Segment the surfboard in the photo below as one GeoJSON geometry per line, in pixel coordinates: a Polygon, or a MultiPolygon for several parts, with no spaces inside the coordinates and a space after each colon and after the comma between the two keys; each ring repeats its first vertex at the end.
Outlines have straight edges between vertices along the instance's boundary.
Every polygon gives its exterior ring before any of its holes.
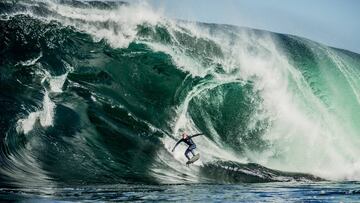
{"type": "Polygon", "coordinates": [[[186,166],[187,165],[191,164],[195,162],[200,158],[200,154],[199,153],[197,154],[190,159],[190,160],[186,162],[186,166]]]}

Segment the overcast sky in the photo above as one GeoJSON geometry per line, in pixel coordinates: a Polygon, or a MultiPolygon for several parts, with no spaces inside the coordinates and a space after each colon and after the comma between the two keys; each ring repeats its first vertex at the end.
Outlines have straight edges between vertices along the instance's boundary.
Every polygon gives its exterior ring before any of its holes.
{"type": "Polygon", "coordinates": [[[166,16],[173,18],[213,23],[229,24],[249,27],[267,30],[282,33],[293,34],[311,39],[332,46],[349,50],[360,53],[360,0],[147,0],[156,9],[162,8],[166,16]]]}

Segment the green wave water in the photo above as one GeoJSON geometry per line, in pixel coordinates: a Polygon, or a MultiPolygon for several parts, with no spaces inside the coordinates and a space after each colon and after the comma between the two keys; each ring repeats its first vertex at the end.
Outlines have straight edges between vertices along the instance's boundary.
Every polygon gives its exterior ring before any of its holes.
{"type": "Polygon", "coordinates": [[[7,1],[0,4],[0,25],[2,32],[0,36],[0,88],[1,184],[13,187],[127,183],[230,183],[288,181],[351,180],[359,180],[360,174],[359,155],[360,87],[360,55],[355,53],[326,46],[300,37],[232,26],[170,20],[159,15],[145,4],[67,1],[7,1]],[[204,132],[205,136],[195,138],[202,159],[190,168],[185,166],[184,145],[171,154],[171,149],[179,137],[179,130],[186,130],[191,133],[204,132]]]}

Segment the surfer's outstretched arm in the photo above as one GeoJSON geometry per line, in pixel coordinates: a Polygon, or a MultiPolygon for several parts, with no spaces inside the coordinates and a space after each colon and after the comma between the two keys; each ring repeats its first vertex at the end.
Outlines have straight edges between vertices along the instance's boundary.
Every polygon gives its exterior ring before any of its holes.
{"type": "Polygon", "coordinates": [[[200,135],[204,135],[204,133],[197,133],[199,134],[195,134],[191,136],[188,137],[193,138],[200,135]]]}
{"type": "Polygon", "coordinates": [[[172,150],[172,153],[178,145],[184,140],[182,139],[180,139],[175,145],[172,150]]]}

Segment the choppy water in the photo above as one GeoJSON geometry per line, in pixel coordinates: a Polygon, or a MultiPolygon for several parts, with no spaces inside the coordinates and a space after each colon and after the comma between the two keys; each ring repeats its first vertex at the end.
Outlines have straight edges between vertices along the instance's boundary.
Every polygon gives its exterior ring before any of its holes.
{"type": "Polygon", "coordinates": [[[101,185],[72,188],[42,188],[12,189],[2,188],[0,191],[0,198],[4,200],[8,200],[34,202],[48,202],[85,201],[90,202],[123,201],[146,202],[152,201],[161,202],[169,201],[176,202],[358,202],[360,199],[360,190],[359,183],[355,182],[340,182],[336,183],[332,182],[314,183],[295,183],[272,183],[232,184],[188,184],[166,185],[138,185],[134,184],[118,185],[101,185]]]}

